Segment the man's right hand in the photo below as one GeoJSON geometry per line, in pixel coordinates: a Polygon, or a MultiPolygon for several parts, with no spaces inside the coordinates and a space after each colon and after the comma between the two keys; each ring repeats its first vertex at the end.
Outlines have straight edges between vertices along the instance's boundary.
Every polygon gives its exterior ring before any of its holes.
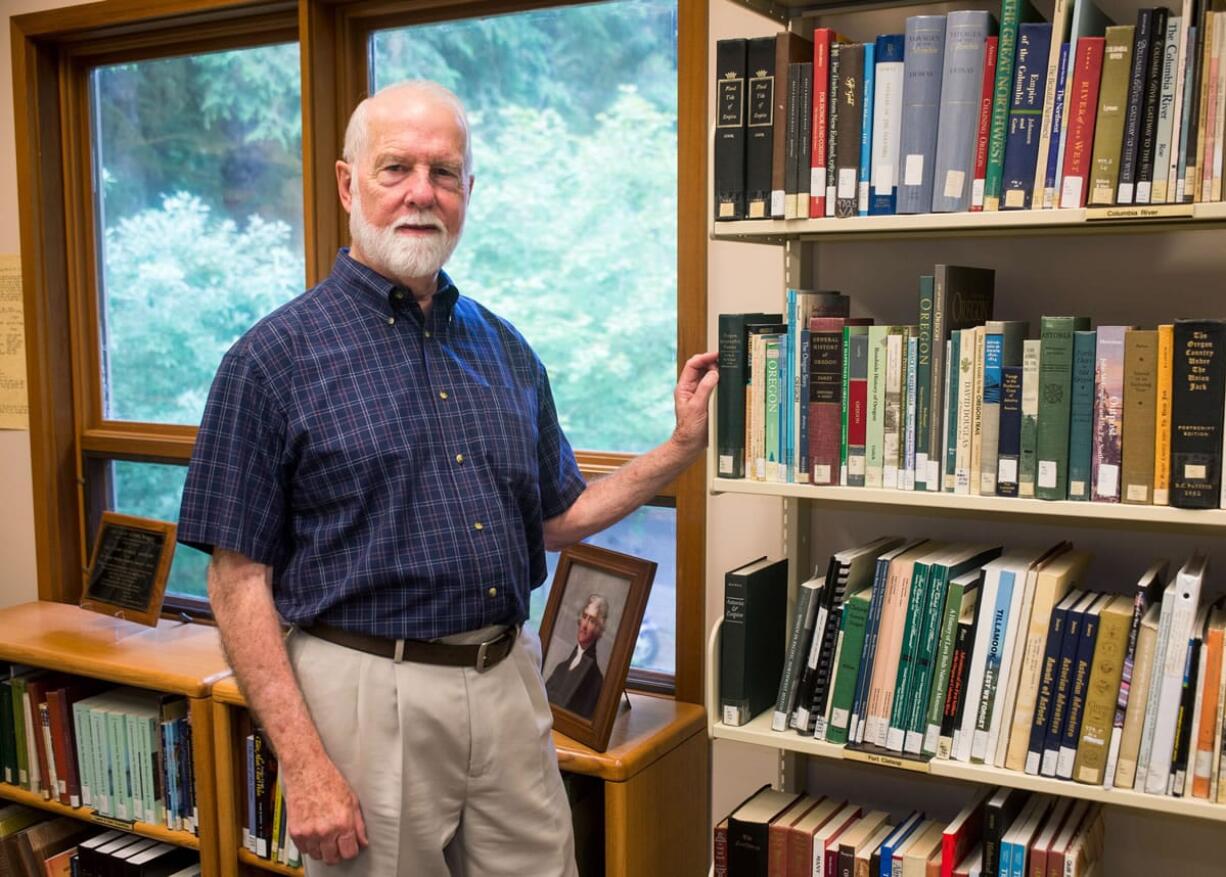
{"type": "Polygon", "coordinates": [[[321,756],[309,764],[299,765],[285,775],[285,792],[289,817],[288,832],[302,853],[330,865],[356,857],[368,844],[365,826],[357,796],[329,758],[321,756]]]}

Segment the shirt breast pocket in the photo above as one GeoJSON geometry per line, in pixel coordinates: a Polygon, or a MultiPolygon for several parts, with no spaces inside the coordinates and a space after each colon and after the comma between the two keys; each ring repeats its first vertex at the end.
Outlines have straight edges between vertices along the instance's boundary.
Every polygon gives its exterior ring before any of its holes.
{"type": "Polygon", "coordinates": [[[477,430],[477,439],[486,460],[497,475],[514,487],[536,484],[538,476],[537,443],[537,407],[534,389],[509,385],[492,384],[478,390],[479,408],[474,419],[477,430]]]}

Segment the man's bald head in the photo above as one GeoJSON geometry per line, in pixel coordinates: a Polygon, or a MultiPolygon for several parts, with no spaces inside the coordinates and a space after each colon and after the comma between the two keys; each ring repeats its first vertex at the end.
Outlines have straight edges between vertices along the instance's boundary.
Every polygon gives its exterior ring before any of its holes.
{"type": "Polygon", "coordinates": [[[474,173],[470,129],[465,108],[459,98],[451,91],[438,83],[427,80],[408,80],[386,86],[373,95],[360,102],[351,115],[346,130],[342,158],[346,163],[355,164],[364,152],[369,142],[369,130],[371,118],[382,113],[392,113],[407,103],[426,102],[447,107],[454,112],[457,124],[462,131],[464,143],[464,179],[469,179],[474,173]]]}

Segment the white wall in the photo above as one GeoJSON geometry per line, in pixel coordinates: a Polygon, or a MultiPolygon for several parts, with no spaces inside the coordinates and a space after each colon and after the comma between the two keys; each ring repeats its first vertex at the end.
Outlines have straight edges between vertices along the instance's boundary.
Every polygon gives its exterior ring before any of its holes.
{"type": "MultiPolygon", "coordinates": [[[[917,277],[939,262],[996,267],[998,318],[1030,320],[1035,333],[1042,313],[1090,314],[1096,322],[1153,324],[1180,316],[1222,316],[1221,281],[1226,263],[1226,232],[1207,230],[1178,234],[969,238],[828,243],[819,246],[816,287],[840,289],[852,297],[853,314],[872,316],[884,323],[916,323],[917,277]]],[[[1151,558],[1164,555],[1177,563],[1196,547],[1210,551],[1216,570],[1226,571],[1226,543],[1207,534],[1163,533],[1076,526],[1057,528],[1016,521],[975,520],[976,533],[1012,544],[1039,544],[1066,537],[1095,554],[1090,586],[1125,591],[1151,558]]],[[[1219,825],[1109,808],[1107,875],[1152,873],[1195,875],[1221,874],[1219,825]]],[[[714,496],[708,506],[708,622],[722,610],[722,572],[764,553],[781,556],[780,501],[738,496],[714,496]]],[[[813,759],[808,766],[808,787],[815,792],[840,795],[897,812],[912,807],[926,807],[936,816],[951,816],[975,787],[868,767],[813,759]]],[[[783,289],[782,250],[775,247],[712,241],[709,250],[709,339],[714,349],[719,312],[779,310],[783,289]]],[[[895,508],[879,510],[826,507],[815,510],[812,562],[834,551],[886,533],[953,538],[966,531],[967,520],[908,514],[895,508]]],[[[777,761],[771,751],[719,740],[713,746],[713,818],[719,820],[747,794],[776,776],[777,761]]],[[[714,42],[724,37],[770,35],[781,26],[724,0],[711,0],[711,83],[714,79],[714,42]]],[[[883,32],[900,32],[909,8],[879,10],[832,22],[843,32],[861,41],[883,32]]],[[[972,2],[944,8],[1000,8],[972,2]]],[[[1220,573],[1213,593],[1225,591],[1220,573]]],[[[1135,4],[1123,15],[1135,15],[1135,4]]]]}

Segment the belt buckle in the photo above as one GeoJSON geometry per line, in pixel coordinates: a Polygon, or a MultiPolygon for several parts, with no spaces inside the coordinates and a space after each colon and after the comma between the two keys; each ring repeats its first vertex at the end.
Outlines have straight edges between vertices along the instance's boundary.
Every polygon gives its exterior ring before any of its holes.
{"type": "Polygon", "coordinates": [[[489,664],[488,647],[498,640],[484,642],[479,645],[475,666],[475,668],[480,674],[489,669],[489,664]]]}

